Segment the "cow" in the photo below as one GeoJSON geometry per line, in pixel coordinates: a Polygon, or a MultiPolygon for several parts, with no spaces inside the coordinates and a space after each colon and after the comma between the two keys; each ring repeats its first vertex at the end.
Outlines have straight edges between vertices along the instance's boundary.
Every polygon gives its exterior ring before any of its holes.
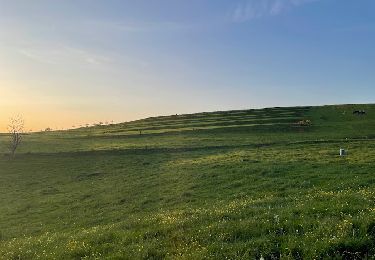
{"type": "Polygon", "coordinates": [[[352,114],[361,115],[366,115],[366,111],[364,110],[356,110],[352,112],[354,113],[352,114]]]}

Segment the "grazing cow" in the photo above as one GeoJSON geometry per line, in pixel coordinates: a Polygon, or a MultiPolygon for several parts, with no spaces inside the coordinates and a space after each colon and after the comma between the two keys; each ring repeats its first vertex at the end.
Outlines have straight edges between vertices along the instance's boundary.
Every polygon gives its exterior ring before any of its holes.
{"type": "Polygon", "coordinates": [[[366,111],[364,110],[356,110],[352,112],[354,113],[352,114],[361,115],[366,115],[366,111]]]}
{"type": "Polygon", "coordinates": [[[311,125],[311,121],[309,120],[302,120],[297,123],[299,126],[310,126],[311,125]]]}

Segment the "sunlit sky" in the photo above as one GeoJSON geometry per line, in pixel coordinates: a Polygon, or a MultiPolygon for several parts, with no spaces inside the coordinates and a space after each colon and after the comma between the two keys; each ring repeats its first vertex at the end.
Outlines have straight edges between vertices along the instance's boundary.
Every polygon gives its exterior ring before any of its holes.
{"type": "Polygon", "coordinates": [[[62,1],[44,0],[0,0],[0,131],[5,131],[9,117],[20,115],[24,117],[27,129],[39,130],[48,127],[57,129],[104,121],[121,122],[151,116],[221,110],[278,106],[311,105],[346,103],[375,103],[375,0],[142,0],[66,0],[62,1]]]}

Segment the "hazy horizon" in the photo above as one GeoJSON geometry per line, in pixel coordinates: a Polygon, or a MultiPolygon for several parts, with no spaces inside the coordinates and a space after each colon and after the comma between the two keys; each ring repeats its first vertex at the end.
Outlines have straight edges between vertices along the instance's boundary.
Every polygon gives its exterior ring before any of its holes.
{"type": "Polygon", "coordinates": [[[56,2],[45,0],[0,0],[0,132],[5,132],[9,117],[20,115],[24,117],[27,129],[36,131],[49,127],[56,129],[108,121],[121,122],[154,116],[212,111],[282,106],[369,103],[373,103],[375,94],[374,82],[375,54],[373,50],[375,43],[375,2],[370,0],[357,1],[321,0],[302,0],[174,1],[170,0],[150,1],[88,0],[56,2]]]}

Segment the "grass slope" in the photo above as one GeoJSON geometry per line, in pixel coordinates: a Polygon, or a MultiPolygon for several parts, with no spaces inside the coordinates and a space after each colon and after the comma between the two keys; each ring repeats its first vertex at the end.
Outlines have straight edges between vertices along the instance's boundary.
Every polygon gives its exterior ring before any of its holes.
{"type": "Polygon", "coordinates": [[[15,160],[8,161],[6,155],[6,135],[0,137],[0,188],[0,259],[201,259],[250,259],[263,257],[267,259],[316,259],[335,258],[352,259],[371,258],[375,253],[375,105],[341,105],[335,106],[278,108],[193,114],[151,118],[122,124],[81,129],[62,132],[28,134],[15,160]],[[312,126],[302,128],[294,123],[304,119],[312,120],[312,126]],[[348,148],[349,154],[344,159],[338,156],[339,147],[348,148]],[[352,110],[365,109],[367,116],[354,116],[352,110]]]}

